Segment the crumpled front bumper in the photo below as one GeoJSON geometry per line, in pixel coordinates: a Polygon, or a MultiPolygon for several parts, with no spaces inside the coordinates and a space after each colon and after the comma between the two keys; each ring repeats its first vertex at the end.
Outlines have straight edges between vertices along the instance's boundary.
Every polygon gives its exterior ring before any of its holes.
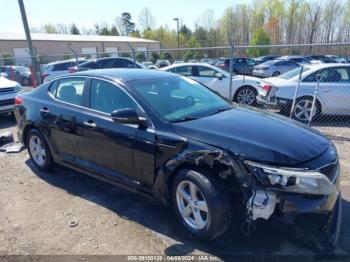
{"type": "Polygon", "coordinates": [[[330,242],[334,245],[336,245],[341,230],[342,220],[342,201],[340,189],[340,174],[339,172],[333,183],[336,189],[334,193],[330,195],[314,195],[290,193],[280,190],[269,188],[268,189],[260,187],[256,190],[255,195],[250,200],[247,207],[248,213],[251,212],[250,217],[253,221],[259,219],[257,218],[268,220],[271,218],[276,218],[281,221],[289,223],[292,223],[297,220],[303,221],[307,218],[312,218],[313,223],[319,223],[326,234],[328,234],[330,242]]]}

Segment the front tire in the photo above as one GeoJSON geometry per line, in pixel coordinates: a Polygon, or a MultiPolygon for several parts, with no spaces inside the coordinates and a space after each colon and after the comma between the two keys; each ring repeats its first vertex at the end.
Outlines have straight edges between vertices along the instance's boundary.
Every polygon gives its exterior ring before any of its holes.
{"type": "MultiPolygon", "coordinates": [[[[298,99],[297,99],[293,113],[293,118],[299,121],[304,123],[308,123],[309,121],[312,109],[313,98],[309,97],[302,97],[298,99]]],[[[312,119],[314,119],[321,114],[321,107],[318,101],[316,99],[316,101],[313,112],[312,113],[312,119]]]]}
{"type": "Polygon", "coordinates": [[[185,169],[179,172],[175,178],[172,189],[173,208],[178,218],[186,228],[189,231],[199,239],[208,240],[214,239],[224,233],[230,227],[232,216],[230,202],[226,192],[222,181],[208,172],[200,172],[185,169]]]}
{"type": "Polygon", "coordinates": [[[54,166],[53,158],[48,145],[45,139],[41,133],[37,130],[35,129],[31,129],[28,133],[26,140],[26,145],[30,156],[36,167],[43,171],[44,171],[48,172],[53,170],[54,166]]]}
{"type": "Polygon", "coordinates": [[[275,72],[274,72],[272,76],[275,77],[279,76],[280,74],[281,73],[277,71],[275,72]]]}

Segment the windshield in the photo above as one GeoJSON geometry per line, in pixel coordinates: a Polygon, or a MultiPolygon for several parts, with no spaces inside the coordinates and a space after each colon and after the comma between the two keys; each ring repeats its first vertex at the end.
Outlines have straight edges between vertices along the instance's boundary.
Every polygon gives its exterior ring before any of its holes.
{"type": "MultiPolygon", "coordinates": [[[[298,67],[294,69],[286,72],[286,73],[279,75],[278,78],[286,79],[290,79],[299,75],[300,75],[300,72],[302,67],[298,67]]],[[[303,72],[305,72],[311,69],[307,67],[304,67],[303,70],[303,72]]]]}
{"type": "Polygon", "coordinates": [[[30,70],[28,68],[21,66],[14,66],[14,70],[15,69],[22,73],[30,73],[30,70]]]}
{"type": "Polygon", "coordinates": [[[169,77],[165,78],[148,80],[140,80],[129,82],[129,85],[146,101],[149,106],[165,119],[171,122],[186,121],[211,115],[219,110],[223,110],[231,108],[230,104],[224,99],[200,84],[190,79],[183,77],[169,77]]]}

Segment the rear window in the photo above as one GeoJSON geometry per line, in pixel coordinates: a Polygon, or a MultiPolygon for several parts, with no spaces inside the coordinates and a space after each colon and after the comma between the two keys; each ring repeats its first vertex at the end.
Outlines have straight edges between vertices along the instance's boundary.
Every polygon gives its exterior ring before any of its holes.
{"type": "MultiPolygon", "coordinates": [[[[286,79],[290,79],[294,77],[299,76],[301,71],[301,67],[297,67],[299,68],[296,68],[278,76],[278,78],[286,79]]],[[[310,71],[310,68],[304,67],[303,72],[303,73],[308,71],[309,69],[310,71]]]]}
{"type": "Polygon", "coordinates": [[[71,67],[75,65],[74,64],[73,62],[65,62],[67,63],[62,63],[54,65],[52,72],[53,71],[61,71],[68,70],[70,66],[71,67]]]}

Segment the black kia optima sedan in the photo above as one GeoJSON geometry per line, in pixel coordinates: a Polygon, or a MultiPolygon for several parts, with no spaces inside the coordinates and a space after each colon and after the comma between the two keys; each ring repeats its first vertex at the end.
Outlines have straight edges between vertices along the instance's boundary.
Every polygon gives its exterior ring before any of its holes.
{"type": "Polygon", "coordinates": [[[165,72],[137,69],[112,69],[87,71],[62,77],[42,85],[31,92],[17,95],[15,114],[17,120],[19,137],[27,147],[32,160],[39,169],[52,172],[55,164],[62,165],[102,180],[157,199],[171,206],[182,224],[198,238],[212,239],[224,233],[229,227],[234,216],[242,216],[242,229],[260,219],[267,220],[275,216],[281,219],[316,214],[322,216],[325,223],[334,220],[338,232],[340,219],[339,165],[337,152],[333,144],[318,132],[292,120],[255,109],[232,104],[204,86],[188,78],[165,72]]]}

